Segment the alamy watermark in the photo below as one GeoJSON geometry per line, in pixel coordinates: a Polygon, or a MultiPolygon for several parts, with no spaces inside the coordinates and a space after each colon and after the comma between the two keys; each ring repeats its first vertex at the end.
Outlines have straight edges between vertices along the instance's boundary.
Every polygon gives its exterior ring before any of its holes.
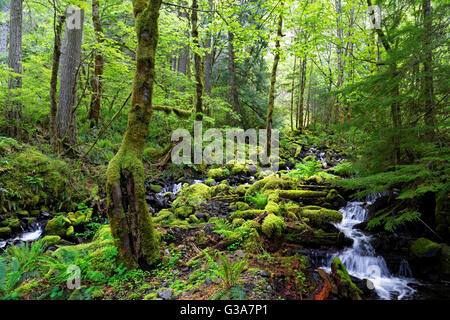
{"type": "Polygon", "coordinates": [[[67,9],[67,14],[66,12],[67,17],[66,20],[67,28],[70,30],[77,30],[81,29],[81,9],[77,7],[71,6],[70,5],[67,9]]]}
{"type": "Polygon", "coordinates": [[[225,132],[226,139],[225,144],[225,157],[223,148],[224,144],[222,131],[215,129],[209,129],[202,134],[202,121],[195,121],[194,126],[194,138],[192,139],[190,132],[185,129],[178,129],[173,132],[171,138],[171,142],[179,142],[173,149],[171,155],[172,163],[177,164],[223,164],[225,158],[226,163],[235,160],[240,164],[259,164],[263,171],[268,170],[273,172],[277,172],[279,168],[279,134],[278,130],[271,130],[270,141],[270,155],[266,147],[267,137],[267,130],[261,128],[257,134],[256,129],[249,129],[245,131],[242,129],[227,129],[225,132]],[[203,148],[204,142],[208,144],[203,148]]]}
{"type": "Polygon", "coordinates": [[[66,282],[67,288],[71,290],[78,289],[81,287],[81,271],[79,267],[75,265],[71,265],[67,267],[66,272],[69,276],[66,282]]]}

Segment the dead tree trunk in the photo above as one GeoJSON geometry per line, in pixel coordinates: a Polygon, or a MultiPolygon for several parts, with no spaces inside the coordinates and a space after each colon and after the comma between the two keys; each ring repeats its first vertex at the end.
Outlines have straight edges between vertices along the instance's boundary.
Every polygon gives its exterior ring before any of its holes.
{"type": "Polygon", "coordinates": [[[122,144],[118,152],[110,162],[107,171],[107,213],[110,221],[112,233],[121,258],[127,267],[132,268],[138,267],[147,268],[156,264],[160,256],[159,246],[145,197],[143,153],[148,135],[152,112],[152,103],[153,87],[155,76],[155,57],[158,38],[158,20],[161,0],[132,0],[137,37],[136,69],[133,86],[132,101],[128,117],[128,124],[122,144]]]}

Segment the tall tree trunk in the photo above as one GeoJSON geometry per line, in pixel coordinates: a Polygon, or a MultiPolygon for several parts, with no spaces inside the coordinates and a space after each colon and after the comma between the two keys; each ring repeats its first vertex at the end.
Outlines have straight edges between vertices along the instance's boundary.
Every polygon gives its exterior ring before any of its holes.
{"type": "MultiPolygon", "coordinates": [[[[343,52],[343,36],[342,19],[342,15],[341,0],[335,0],[336,9],[337,15],[337,36],[338,40],[337,49],[337,60],[338,78],[336,86],[336,89],[340,89],[343,83],[344,70],[343,69],[344,67],[342,58],[343,52]]],[[[336,101],[335,106],[335,123],[344,123],[344,111],[343,104],[338,94],[335,98],[336,101]]]]}
{"type": "Polygon", "coordinates": [[[201,49],[200,45],[198,27],[198,0],[193,0],[192,5],[192,19],[191,17],[193,43],[198,49],[194,54],[195,75],[196,83],[195,87],[196,87],[195,107],[196,115],[196,120],[201,121],[203,118],[203,92],[204,88],[203,69],[202,57],[199,53],[201,49]]]}
{"type": "MultiPolygon", "coordinates": [[[[97,47],[96,52],[94,59],[94,74],[92,78],[92,92],[90,108],[89,118],[91,122],[91,127],[97,125],[99,120],[100,114],[101,105],[102,87],[102,79],[104,67],[104,58],[97,47]]],[[[99,0],[92,0],[92,16],[96,40],[98,45],[102,44],[104,40],[103,31],[100,19],[99,10],[99,0]]]]}
{"type": "Polygon", "coordinates": [[[423,0],[422,3],[423,16],[424,34],[424,44],[423,67],[423,71],[424,75],[423,80],[423,89],[424,103],[425,115],[424,119],[427,126],[432,127],[429,131],[432,138],[433,138],[434,127],[436,123],[433,94],[433,82],[432,67],[433,63],[432,48],[432,27],[431,4],[430,0],[423,0]]]}
{"type": "Polygon", "coordinates": [[[294,63],[292,80],[291,87],[291,92],[290,111],[290,115],[291,131],[294,131],[293,118],[293,110],[294,100],[295,86],[296,68],[297,56],[294,56],[294,63]]]}
{"type": "Polygon", "coordinates": [[[303,57],[300,72],[299,90],[298,107],[297,128],[303,128],[304,116],[304,94],[306,82],[306,75],[307,57],[303,57]]]}
{"type": "MultiPolygon", "coordinates": [[[[184,75],[188,75],[189,54],[189,48],[188,41],[186,41],[179,55],[178,62],[178,72],[184,74],[184,75]]],[[[189,16],[185,9],[181,9],[179,16],[183,19],[189,20],[189,16]]],[[[186,31],[186,35],[187,39],[189,39],[190,35],[189,31],[186,31]]],[[[186,6],[186,4],[185,0],[181,3],[186,6]]],[[[184,86],[183,88],[180,88],[180,91],[184,90],[184,86]]]]}
{"type": "Polygon", "coordinates": [[[5,20],[1,25],[1,29],[0,48],[0,55],[6,54],[7,50],[8,39],[9,29],[9,21],[7,18],[9,11],[10,7],[10,3],[5,3],[3,10],[3,16],[5,20]]]}
{"type": "Polygon", "coordinates": [[[232,100],[232,105],[233,109],[236,114],[239,114],[240,105],[239,104],[239,97],[237,85],[236,81],[235,68],[235,55],[233,42],[234,38],[234,34],[230,31],[228,31],[228,42],[229,46],[228,51],[228,65],[229,79],[230,93],[232,100]]]}
{"type": "Polygon", "coordinates": [[[50,91],[50,139],[52,147],[52,151],[56,152],[57,147],[56,140],[57,142],[56,131],[57,102],[57,86],[59,67],[60,63],[61,49],[61,35],[62,29],[65,19],[64,15],[57,17],[57,12],[55,7],[54,26],[54,46],[52,68],[51,74],[50,91]]]}
{"type": "Polygon", "coordinates": [[[9,26],[10,30],[9,49],[8,64],[9,70],[15,74],[9,76],[8,84],[9,98],[6,116],[10,124],[8,128],[8,135],[14,137],[18,137],[20,133],[20,121],[22,109],[22,104],[19,100],[21,95],[22,83],[22,29],[23,7],[23,0],[11,0],[10,15],[10,22],[9,26]]]}
{"type": "Polygon", "coordinates": [[[309,80],[307,97],[307,101],[306,105],[307,109],[307,113],[304,126],[307,127],[308,125],[311,121],[310,115],[311,113],[311,94],[312,80],[313,66],[313,62],[311,58],[310,67],[309,80]]]}
{"type": "Polygon", "coordinates": [[[128,123],[122,144],[118,152],[110,162],[107,171],[107,211],[111,226],[112,233],[121,258],[127,267],[132,268],[138,267],[147,268],[156,264],[160,256],[159,246],[145,197],[143,154],[149,132],[149,125],[151,120],[153,87],[155,76],[155,57],[158,38],[158,20],[161,0],[132,0],[137,36],[137,45],[136,68],[133,86],[132,101],[128,117],[128,123]]]}
{"type": "MultiPolygon", "coordinates": [[[[213,63],[214,59],[213,50],[214,42],[212,34],[209,30],[207,33],[207,37],[205,42],[205,46],[208,51],[205,56],[204,76],[205,86],[205,92],[209,95],[211,95],[212,83],[212,77],[213,63]]],[[[211,12],[214,8],[214,2],[213,0],[209,0],[209,5],[211,12]]],[[[208,19],[210,23],[212,22],[214,17],[213,13],[210,13],[208,19]]]]}
{"type": "MultiPolygon", "coordinates": [[[[60,153],[71,145],[75,145],[77,141],[76,132],[76,111],[74,108],[77,97],[77,79],[79,75],[79,71],[81,55],[81,49],[83,33],[84,10],[80,9],[79,15],[80,23],[74,25],[68,21],[72,19],[69,15],[69,10],[67,11],[66,20],[66,28],[63,42],[63,46],[61,56],[61,61],[60,86],[57,111],[56,119],[57,145],[57,152],[60,153]]],[[[78,15],[76,10],[72,14],[78,15]]]]}
{"type": "MultiPolygon", "coordinates": [[[[280,41],[283,35],[282,33],[283,19],[282,13],[280,13],[278,20],[277,37],[275,43],[275,53],[270,81],[269,97],[267,113],[266,130],[267,134],[266,139],[266,148],[267,156],[270,156],[271,152],[271,140],[273,124],[273,118],[275,98],[276,90],[275,85],[276,87],[277,70],[280,58],[280,54],[281,46],[280,41]]],[[[281,6],[283,6],[283,2],[281,2],[281,6]]]]}

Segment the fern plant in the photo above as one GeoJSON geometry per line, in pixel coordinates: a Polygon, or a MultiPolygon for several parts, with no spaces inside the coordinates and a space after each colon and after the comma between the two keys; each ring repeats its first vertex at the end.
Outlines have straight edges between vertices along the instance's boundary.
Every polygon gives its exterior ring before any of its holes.
{"type": "Polygon", "coordinates": [[[250,196],[252,195],[247,196],[246,199],[247,201],[252,203],[253,204],[255,209],[264,209],[267,204],[267,196],[264,196],[266,195],[260,193],[256,193],[255,196],[250,196]]]}
{"type": "Polygon", "coordinates": [[[218,254],[220,263],[216,263],[209,254],[205,251],[203,251],[214,273],[223,279],[224,287],[228,289],[234,286],[242,273],[247,268],[248,262],[247,260],[243,260],[236,262],[230,262],[227,258],[222,252],[218,254]]]}

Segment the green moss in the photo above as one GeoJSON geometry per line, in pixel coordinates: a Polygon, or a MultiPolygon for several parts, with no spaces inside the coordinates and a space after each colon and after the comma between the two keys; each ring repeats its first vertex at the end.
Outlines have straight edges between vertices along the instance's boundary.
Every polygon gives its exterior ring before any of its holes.
{"type": "Polygon", "coordinates": [[[164,210],[159,211],[153,219],[153,222],[156,223],[165,223],[169,224],[175,220],[175,218],[174,214],[170,211],[166,209],[162,209],[164,210]]]}
{"type": "Polygon", "coordinates": [[[233,188],[227,184],[226,184],[222,182],[220,184],[211,188],[211,195],[213,196],[217,196],[222,195],[220,196],[231,195],[233,192],[233,188]]]}
{"type": "Polygon", "coordinates": [[[232,226],[235,228],[241,226],[245,223],[245,220],[241,218],[236,218],[232,220],[232,226]]]}
{"type": "Polygon", "coordinates": [[[16,213],[20,216],[26,217],[29,216],[29,212],[25,210],[20,210],[22,211],[19,211],[16,213]]]}
{"type": "Polygon", "coordinates": [[[211,186],[215,183],[215,180],[212,178],[208,178],[205,182],[206,185],[211,186]]]}
{"type": "Polygon", "coordinates": [[[237,211],[233,212],[230,217],[232,218],[230,219],[241,218],[246,220],[250,219],[253,219],[257,217],[264,212],[264,210],[250,209],[251,210],[237,211]]]}
{"type": "Polygon", "coordinates": [[[54,236],[48,235],[44,237],[43,236],[42,242],[44,242],[47,246],[51,246],[55,245],[61,241],[61,237],[56,235],[54,236]]]}
{"type": "Polygon", "coordinates": [[[333,276],[337,280],[338,284],[338,289],[340,294],[347,298],[355,300],[361,300],[360,294],[362,294],[361,290],[353,283],[347,270],[338,257],[334,257],[331,268],[333,276]]]}
{"type": "Polygon", "coordinates": [[[208,199],[212,196],[211,188],[206,185],[202,183],[198,183],[190,186],[185,186],[181,189],[180,194],[174,201],[172,205],[173,208],[179,208],[177,207],[187,206],[198,207],[200,203],[206,203],[208,199]]]}
{"type": "Polygon", "coordinates": [[[181,218],[186,218],[194,212],[194,210],[192,207],[188,206],[184,206],[176,208],[174,212],[176,217],[181,218]]]}
{"type": "Polygon", "coordinates": [[[88,222],[87,219],[87,218],[84,213],[80,211],[75,211],[77,212],[69,212],[67,216],[67,217],[72,225],[75,226],[81,225],[88,222]]]}
{"type": "Polygon", "coordinates": [[[156,193],[162,192],[160,191],[164,188],[162,186],[158,185],[150,185],[150,190],[156,193]]]}
{"type": "Polygon", "coordinates": [[[30,280],[32,281],[27,281],[20,285],[15,291],[17,294],[26,295],[30,294],[33,290],[41,284],[41,280],[30,280]]]}
{"type": "Polygon", "coordinates": [[[428,258],[433,257],[439,254],[441,250],[441,246],[437,243],[425,238],[420,238],[418,239],[417,239],[411,244],[410,251],[415,257],[422,258],[428,258]]]}
{"type": "Polygon", "coordinates": [[[200,222],[198,218],[194,215],[190,215],[188,219],[190,223],[194,224],[198,224],[200,222]]]}
{"type": "Polygon", "coordinates": [[[16,217],[9,217],[1,222],[1,225],[6,227],[10,227],[11,229],[16,230],[20,228],[20,220],[16,217]]]}
{"type": "Polygon", "coordinates": [[[277,203],[273,201],[269,201],[265,207],[264,211],[268,212],[269,213],[273,213],[277,215],[281,214],[280,213],[280,207],[277,203]]]}
{"type": "Polygon", "coordinates": [[[230,174],[229,170],[221,168],[215,168],[217,169],[212,169],[208,170],[207,175],[207,177],[212,179],[219,180],[223,179],[229,176],[230,174]]]}
{"type": "MultiPolygon", "coordinates": [[[[57,216],[47,222],[47,224],[45,228],[45,232],[49,235],[56,235],[62,237],[66,236],[66,233],[71,225],[71,223],[69,219],[63,216],[57,216]]],[[[73,227],[72,230],[73,232],[73,227]]]]}
{"type": "Polygon", "coordinates": [[[327,200],[325,201],[332,201],[337,199],[346,201],[345,200],[335,189],[331,189],[328,193],[325,199],[327,200]]]}
{"type": "Polygon", "coordinates": [[[259,193],[263,193],[268,190],[286,190],[295,188],[295,182],[292,178],[284,176],[285,177],[280,177],[277,175],[271,175],[267,177],[254,183],[246,192],[246,196],[253,196],[259,193]]]}
{"type": "Polygon", "coordinates": [[[249,205],[247,203],[243,202],[233,202],[235,203],[231,203],[229,207],[231,211],[232,210],[237,210],[242,211],[247,210],[249,209],[249,205]]]}
{"type": "Polygon", "coordinates": [[[301,208],[300,213],[301,218],[307,218],[312,226],[319,227],[323,226],[325,224],[334,222],[338,222],[342,221],[342,215],[339,211],[328,209],[323,208],[315,206],[309,206],[301,208]]]}
{"type": "Polygon", "coordinates": [[[241,196],[245,195],[247,191],[251,186],[249,185],[240,185],[234,188],[234,193],[241,196]]]}
{"type": "Polygon", "coordinates": [[[262,231],[267,237],[271,237],[276,238],[281,237],[283,231],[285,227],[285,224],[284,219],[273,214],[268,214],[264,219],[261,227],[262,231]]]}
{"type": "Polygon", "coordinates": [[[0,238],[6,239],[7,238],[11,235],[11,231],[12,232],[10,227],[1,227],[0,230],[0,238]]]}
{"type": "Polygon", "coordinates": [[[279,194],[281,198],[286,198],[292,200],[301,201],[302,199],[306,199],[317,198],[326,197],[327,193],[323,191],[319,191],[301,190],[280,190],[279,194]]]}

